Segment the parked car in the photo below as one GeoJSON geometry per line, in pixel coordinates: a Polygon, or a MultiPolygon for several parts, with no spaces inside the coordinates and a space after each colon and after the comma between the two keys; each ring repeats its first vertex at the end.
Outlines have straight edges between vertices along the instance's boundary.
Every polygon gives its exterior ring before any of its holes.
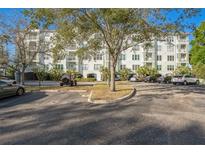
{"type": "Polygon", "coordinates": [[[157,82],[160,83],[167,83],[165,84],[171,83],[172,77],[170,76],[161,76],[157,78],[157,82]]]}
{"type": "Polygon", "coordinates": [[[172,82],[174,85],[179,84],[187,85],[190,84],[197,84],[198,85],[199,84],[199,80],[195,77],[191,75],[179,75],[175,76],[172,78],[172,82]]]}
{"type": "Polygon", "coordinates": [[[8,81],[7,83],[6,80],[2,81],[4,80],[0,80],[0,98],[6,97],[9,96],[16,95],[20,96],[24,94],[25,93],[25,89],[24,86],[16,84],[13,84],[8,81]]]}
{"type": "Polygon", "coordinates": [[[77,81],[75,75],[64,74],[61,78],[60,86],[68,85],[71,86],[77,86],[77,81]]]}
{"type": "Polygon", "coordinates": [[[0,76],[0,80],[3,81],[8,82],[14,84],[18,83],[16,81],[9,78],[5,76],[0,76]]]}
{"type": "Polygon", "coordinates": [[[120,75],[116,74],[115,77],[115,81],[120,81],[120,75]]]}
{"type": "Polygon", "coordinates": [[[137,82],[138,80],[136,75],[134,75],[128,80],[131,82],[137,82]]]}
{"type": "Polygon", "coordinates": [[[155,76],[147,76],[146,78],[145,76],[144,82],[152,82],[152,83],[157,81],[157,77],[155,76]]]}

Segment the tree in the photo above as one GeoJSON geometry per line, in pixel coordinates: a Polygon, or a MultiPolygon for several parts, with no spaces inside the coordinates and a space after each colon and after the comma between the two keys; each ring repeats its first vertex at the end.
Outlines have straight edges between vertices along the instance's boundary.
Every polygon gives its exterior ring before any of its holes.
{"type": "MultiPolygon", "coordinates": [[[[8,51],[6,50],[7,38],[5,35],[0,35],[0,69],[3,68],[1,69],[6,70],[6,66],[7,67],[9,62],[8,59],[9,59],[8,55],[8,51]]],[[[6,75],[5,73],[4,75],[6,75]]],[[[5,72],[6,74],[6,71],[5,72]]]]}
{"type": "Polygon", "coordinates": [[[199,63],[195,65],[194,64],[192,71],[192,73],[198,77],[198,78],[205,79],[205,64],[201,64],[199,63]]]}
{"type": "Polygon", "coordinates": [[[205,35],[204,37],[205,31],[205,22],[202,22],[199,27],[195,30],[193,34],[194,38],[191,43],[192,46],[191,51],[191,63],[192,65],[196,65],[200,63],[201,64],[205,64],[205,35]]]}
{"type": "Polygon", "coordinates": [[[123,68],[125,69],[121,69],[119,72],[121,81],[122,80],[123,81],[128,80],[129,76],[131,72],[131,70],[127,68],[123,68]]]}
{"type": "Polygon", "coordinates": [[[108,68],[103,66],[103,67],[100,68],[101,76],[103,81],[108,81],[110,74],[109,69],[108,68]]]}
{"type": "Polygon", "coordinates": [[[153,76],[159,73],[158,72],[156,69],[157,68],[152,68],[147,66],[142,66],[138,68],[137,68],[136,72],[139,77],[143,78],[147,76],[153,76]]]}
{"type": "Polygon", "coordinates": [[[35,73],[37,78],[39,82],[39,86],[41,86],[41,82],[45,80],[47,77],[47,73],[45,68],[41,66],[40,66],[33,68],[33,70],[34,74],[35,73]]]}
{"type": "Polygon", "coordinates": [[[62,70],[58,69],[54,67],[49,71],[51,79],[55,81],[60,81],[63,74],[62,70]]]}
{"type": "Polygon", "coordinates": [[[179,75],[191,74],[191,68],[190,68],[186,66],[178,66],[174,72],[174,74],[179,74],[177,75],[181,74],[179,75]]]}
{"type": "Polygon", "coordinates": [[[49,49],[49,45],[52,43],[47,41],[40,35],[38,37],[38,35],[35,29],[36,27],[30,23],[30,21],[25,17],[21,15],[23,14],[18,15],[13,13],[12,18],[9,18],[8,17],[9,21],[4,18],[6,20],[5,22],[1,22],[1,28],[3,29],[3,33],[7,36],[8,40],[9,43],[15,46],[15,57],[12,61],[12,62],[15,66],[15,67],[20,73],[21,84],[24,84],[24,78],[25,70],[30,66],[37,65],[35,64],[40,63],[40,59],[37,59],[37,56],[40,55],[49,53],[50,47],[49,49]],[[32,35],[38,38],[34,41],[28,41],[28,38],[32,35]]]}
{"type": "MultiPolygon", "coordinates": [[[[59,49],[64,46],[68,46],[67,44],[75,42],[81,42],[81,44],[78,51],[86,53],[98,52],[101,48],[106,48],[110,58],[111,84],[111,91],[115,91],[115,75],[116,67],[119,56],[122,51],[125,51],[135,45],[145,42],[145,46],[151,42],[157,39],[162,39],[160,38],[165,37],[171,33],[179,33],[184,30],[190,25],[183,22],[186,19],[197,15],[198,11],[197,9],[99,9],[96,8],[92,9],[46,9],[28,10],[24,13],[30,16],[33,23],[38,23],[35,25],[42,25],[47,26],[54,23],[57,27],[58,39],[56,39],[60,42],[59,49]],[[175,12],[175,18],[170,19],[170,14],[175,12]]],[[[59,55],[61,53],[57,50],[59,55]]]]}

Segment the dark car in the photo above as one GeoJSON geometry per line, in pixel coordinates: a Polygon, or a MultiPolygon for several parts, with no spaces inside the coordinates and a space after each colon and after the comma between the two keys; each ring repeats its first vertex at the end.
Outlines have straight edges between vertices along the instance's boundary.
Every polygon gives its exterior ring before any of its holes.
{"type": "Polygon", "coordinates": [[[161,76],[157,78],[157,82],[160,83],[167,83],[165,84],[171,83],[172,77],[171,76],[167,76],[163,77],[165,76],[161,76]]]}
{"type": "Polygon", "coordinates": [[[68,74],[64,74],[61,78],[60,86],[68,85],[69,86],[77,86],[77,81],[75,75],[68,74]]]}
{"type": "Polygon", "coordinates": [[[4,80],[0,80],[0,98],[11,96],[16,95],[20,96],[24,94],[25,93],[25,89],[24,86],[16,84],[13,84],[9,82],[9,79],[8,82],[6,80],[2,81],[4,80]]]}
{"type": "Polygon", "coordinates": [[[146,78],[145,76],[144,82],[152,82],[152,83],[157,81],[157,77],[155,76],[147,76],[146,78]]]}

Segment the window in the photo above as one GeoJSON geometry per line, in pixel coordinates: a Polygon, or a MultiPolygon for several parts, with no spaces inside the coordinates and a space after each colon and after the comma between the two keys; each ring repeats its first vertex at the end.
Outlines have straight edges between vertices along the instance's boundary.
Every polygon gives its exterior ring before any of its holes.
{"type": "Polygon", "coordinates": [[[126,65],[120,65],[120,69],[125,69],[126,67],[126,65]]]}
{"type": "Polygon", "coordinates": [[[136,55],[132,55],[132,60],[140,60],[140,55],[138,55],[134,54],[136,55]]]}
{"type": "Polygon", "coordinates": [[[174,69],[174,65],[167,65],[167,70],[169,71],[173,71],[174,69]]]}
{"type": "Polygon", "coordinates": [[[162,60],[162,56],[161,55],[157,55],[157,61],[161,61],[162,60]]]}
{"type": "Polygon", "coordinates": [[[64,68],[63,64],[56,64],[55,67],[57,69],[63,70],[64,68]]]}
{"type": "Polygon", "coordinates": [[[44,58],[44,60],[49,60],[50,56],[49,55],[45,55],[44,58]]]}
{"type": "Polygon", "coordinates": [[[94,70],[100,70],[100,69],[102,65],[100,64],[94,64],[94,70]]]}
{"type": "Polygon", "coordinates": [[[36,50],[36,42],[29,42],[29,50],[36,50]]]}
{"type": "Polygon", "coordinates": [[[174,40],[173,36],[168,36],[167,38],[167,42],[173,42],[174,40]]]}
{"type": "Polygon", "coordinates": [[[174,56],[170,55],[167,56],[167,61],[174,61],[174,56]]]}
{"type": "Polygon", "coordinates": [[[180,41],[185,41],[186,39],[186,35],[180,35],[179,38],[180,41]]]}
{"type": "Polygon", "coordinates": [[[182,50],[186,49],[186,45],[185,44],[181,44],[180,46],[180,50],[181,48],[182,50]]]}
{"type": "Polygon", "coordinates": [[[102,60],[102,54],[97,54],[94,56],[94,60],[102,60]]]}
{"type": "Polygon", "coordinates": [[[167,46],[167,51],[169,52],[173,52],[174,50],[174,46],[170,44],[168,45],[167,46]]]}
{"type": "Polygon", "coordinates": [[[160,71],[161,71],[162,68],[161,65],[157,65],[157,70],[160,71]]]}
{"type": "Polygon", "coordinates": [[[49,70],[49,64],[46,64],[45,67],[46,70],[49,70]]]}
{"type": "Polygon", "coordinates": [[[132,70],[137,70],[140,66],[141,65],[132,65],[132,70]]]}
{"type": "Polygon", "coordinates": [[[121,54],[120,56],[120,60],[125,60],[126,58],[125,54],[121,54]]]}
{"type": "Polygon", "coordinates": [[[152,60],[152,53],[146,53],[146,57],[145,60],[147,61],[152,60]]]}
{"type": "Polygon", "coordinates": [[[6,82],[2,81],[0,81],[0,86],[6,86],[8,84],[6,82]]]}
{"type": "Polygon", "coordinates": [[[83,64],[82,66],[82,70],[88,70],[88,64],[83,64]]]}
{"type": "Polygon", "coordinates": [[[139,45],[135,45],[132,49],[134,51],[139,51],[140,49],[139,45]]]}
{"type": "Polygon", "coordinates": [[[68,58],[68,60],[75,60],[76,58],[75,54],[73,53],[69,53],[68,58]]]}
{"type": "Polygon", "coordinates": [[[161,47],[162,49],[161,45],[158,45],[157,47],[159,52],[160,50],[161,52],[161,47]]]}
{"type": "Polygon", "coordinates": [[[34,40],[37,39],[37,34],[38,33],[34,32],[29,34],[29,38],[30,40],[34,40]]]}

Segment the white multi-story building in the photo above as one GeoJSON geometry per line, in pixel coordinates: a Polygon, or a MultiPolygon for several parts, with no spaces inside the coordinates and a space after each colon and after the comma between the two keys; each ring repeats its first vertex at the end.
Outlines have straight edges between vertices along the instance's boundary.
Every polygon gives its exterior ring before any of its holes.
{"type": "MultiPolygon", "coordinates": [[[[117,71],[121,70],[119,69],[127,68],[135,72],[137,68],[144,65],[157,68],[160,74],[164,75],[172,73],[176,68],[178,66],[184,65],[187,66],[189,65],[189,42],[188,33],[183,35],[171,35],[162,40],[156,40],[152,42],[152,46],[148,49],[144,48],[142,43],[126,50],[122,52],[119,58],[116,70],[117,71]]],[[[108,66],[108,54],[105,48],[99,52],[99,53],[92,57],[84,57],[83,61],[80,61],[78,57],[74,54],[78,45],[71,45],[66,51],[65,57],[57,62],[55,66],[64,71],[69,70],[75,70],[82,74],[85,78],[94,76],[97,80],[101,80],[101,75],[100,70],[101,66],[108,66]]],[[[44,37],[48,42],[55,32],[56,31],[36,31],[31,34],[28,40],[30,44],[35,44],[34,42],[40,38],[38,37],[44,37]]],[[[38,55],[36,57],[35,62],[43,64],[49,69],[53,67],[53,60],[52,56],[44,55],[38,55]]]]}

